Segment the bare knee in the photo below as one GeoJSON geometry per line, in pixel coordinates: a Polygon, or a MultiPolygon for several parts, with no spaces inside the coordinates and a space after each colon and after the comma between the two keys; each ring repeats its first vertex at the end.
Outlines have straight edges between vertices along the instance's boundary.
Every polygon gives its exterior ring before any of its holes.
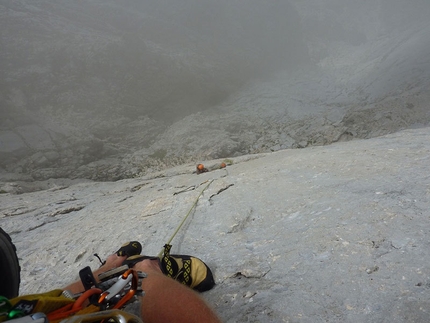
{"type": "Polygon", "coordinates": [[[146,259],[142,261],[137,263],[136,264],[133,268],[134,269],[138,271],[144,272],[153,271],[161,272],[161,270],[157,259],[146,259]]]}

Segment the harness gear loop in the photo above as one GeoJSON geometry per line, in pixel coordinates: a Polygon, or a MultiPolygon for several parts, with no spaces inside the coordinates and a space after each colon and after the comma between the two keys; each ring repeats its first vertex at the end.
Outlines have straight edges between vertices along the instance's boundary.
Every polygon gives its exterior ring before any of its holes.
{"type": "Polygon", "coordinates": [[[138,286],[139,275],[134,269],[130,269],[121,275],[118,281],[106,291],[99,288],[91,288],[85,291],[75,302],[62,307],[48,314],[47,316],[50,322],[60,320],[76,314],[97,312],[105,308],[109,300],[120,293],[131,282],[130,290],[111,308],[114,309],[118,309],[124,306],[136,293],[138,286]],[[84,303],[93,296],[96,296],[98,300],[97,304],[85,307],[84,303]]]}
{"type": "Polygon", "coordinates": [[[143,323],[141,319],[133,314],[129,313],[115,309],[116,310],[109,310],[81,315],[76,315],[68,318],[67,323],[81,323],[102,322],[110,322],[112,318],[112,320],[119,323],[143,323]]]}

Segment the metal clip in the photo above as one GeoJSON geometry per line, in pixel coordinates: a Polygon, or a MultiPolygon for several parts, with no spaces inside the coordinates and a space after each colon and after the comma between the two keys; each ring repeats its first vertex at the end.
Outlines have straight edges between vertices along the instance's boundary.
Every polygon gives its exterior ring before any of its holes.
{"type": "Polygon", "coordinates": [[[38,313],[40,312],[32,314],[22,317],[21,317],[14,319],[8,321],[8,323],[48,323],[48,321],[47,316],[43,313],[38,313]]]}
{"type": "Polygon", "coordinates": [[[67,319],[60,322],[61,323],[84,323],[89,322],[87,323],[98,321],[105,321],[109,319],[114,319],[115,322],[122,323],[143,323],[141,319],[133,314],[122,311],[115,309],[117,310],[109,310],[98,312],[88,314],[78,315],[73,316],[67,319]]]}
{"type": "Polygon", "coordinates": [[[84,304],[91,296],[96,295],[100,295],[103,291],[100,289],[96,288],[92,288],[88,290],[87,290],[81,295],[79,297],[75,302],[58,309],[51,312],[47,315],[49,321],[59,320],[67,317],[76,313],[84,308],[84,304]]]}
{"type": "Polygon", "coordinates": [[[125,265],[109,270],[98,275],[98,278],[100,282],[103,282],[123,274],[124,273],[129,269],[128,265],[125,265]]]}
{"type": "Polygon", "coordinates": [[[120,308],[135,295],[138,287],[138,282],[139,278],[137,273],[134,269],[130,269],[123,273],[117,282],[111,287],[100,295],[98,302],[100,304],[110,300],[121,292],[127,285],[131,280],[131,287],[130,289],[113,308],[116,309],[120,308]]]}

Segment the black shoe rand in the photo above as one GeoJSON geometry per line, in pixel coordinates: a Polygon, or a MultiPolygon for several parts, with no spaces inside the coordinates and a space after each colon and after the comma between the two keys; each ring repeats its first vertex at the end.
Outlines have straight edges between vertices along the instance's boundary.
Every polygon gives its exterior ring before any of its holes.
{"type": "Polygon", "coordinates": [[[174,279],[185,285],[186,285],[197,291],[202,292],[209,290],[215,285],[214,277],[210,269],[201,259],[187,255],[170,255],[169,252],[170,248],[166,248],[164,254],[160,260],[160,268],[165,275],[174,279]]]}
{"type": "Polygon", "coordinates": [[[121,248],[115,253],[119,256],[126,256],[128,257],[138,255],[141,253],[142,249],[142,245],[137,241],[130,241],[121,246],[121,248]]]}

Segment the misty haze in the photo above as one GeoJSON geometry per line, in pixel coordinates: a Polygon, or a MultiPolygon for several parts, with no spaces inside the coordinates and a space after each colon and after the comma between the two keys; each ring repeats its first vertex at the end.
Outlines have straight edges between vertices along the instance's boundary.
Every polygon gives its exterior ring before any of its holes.
{"type": "Polygon", "coordinates": [[[374,137],[403,129],[428,125],[430,114],[428,109],[430,77],[430,2],[423,0],[387,0],[359,1],[345,0],[235,1],[229,0],[207,1],[187,0],[139,1],[1,0],[0,5],[0,68],[2,76],[0,90],[0,173],[2,182],[44,180],[51,178],[84,178],[98,180],[114,180],[133,177],[180,164],[292,148],[300,148],[356,139],[374,137]]]}

